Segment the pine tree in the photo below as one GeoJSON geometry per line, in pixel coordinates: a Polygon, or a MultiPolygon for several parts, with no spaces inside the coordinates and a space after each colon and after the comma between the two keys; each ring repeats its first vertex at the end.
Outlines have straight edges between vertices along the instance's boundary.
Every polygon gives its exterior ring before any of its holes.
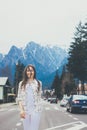
{"type": "MultiPolygon", "coordinates": [[[[70,48],[69,53],[68,64],[68,68],[71,73],[73,73],[74,77],[77,78],[82,81],[83,84],[87,79],[87,24],[82,25],[81,21],[76,29],[76,32],[74,38],[74,42],[72,42],[70,48]]],[[[84,92],[84,84],[83,86],[83,94],[84,92]]]]}
{"type": "Polygon", "coordinates": [[[58,97],[56,98],[61,98],[61,91],[60,80],[57,72],[56,70],[56,74],[53,81],[52,85],[52,89],[56,90],[55,91],[55,95],[58,97]]]}
{"type": "Polygon", "coordinates": [[[73,77],[73,75],[67,70],[67,66],[64,66],[63,69],[62,74],[60,78],[62,91],[63,96],[65,94],[69,96],[72,92],[73,94],[76,89],[75,83],[73,77]]]}
{"type": "Polygon", "coordinates": [[[86,22],[83,27],[83,37],[84,41],[87,41],[87,22],[86,22]]]}
{"type": "Polygon", "coordinates": [[[17,94],[18,89],[18,85],[21,80],[22,80],[23,76],[23,71],[25,67],[19,60],[17,65],[16,63],[15,75],[14,78],[15,93],[17,94]]]}

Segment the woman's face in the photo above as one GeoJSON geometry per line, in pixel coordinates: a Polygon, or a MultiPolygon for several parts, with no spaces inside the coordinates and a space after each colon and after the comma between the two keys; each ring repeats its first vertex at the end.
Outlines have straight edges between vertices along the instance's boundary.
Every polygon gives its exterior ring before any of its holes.
{"type": "Polygon", "coordinates": [[[29,66],[26,71],[27,77],[30,79],[34,79],[34,69],[30,66],[29,66]]]}

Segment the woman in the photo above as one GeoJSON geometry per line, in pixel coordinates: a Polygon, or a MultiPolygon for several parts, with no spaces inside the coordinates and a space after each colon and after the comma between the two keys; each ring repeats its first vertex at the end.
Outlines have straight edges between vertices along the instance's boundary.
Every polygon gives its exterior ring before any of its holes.
{"type": "Polygon", "coordinates": [[[23,74],[23,80],[19,83],[18,94],[18,102],[20,110],[20,117],[23,118],[23,122],[24,130],[38,130],[39,128],[40,119],[41,113],[41,99],[42,85],[41,81],[36,80],[36,71],[34,66],[32,65],[27,65],[29,66],[25,67],[23,74]]]}

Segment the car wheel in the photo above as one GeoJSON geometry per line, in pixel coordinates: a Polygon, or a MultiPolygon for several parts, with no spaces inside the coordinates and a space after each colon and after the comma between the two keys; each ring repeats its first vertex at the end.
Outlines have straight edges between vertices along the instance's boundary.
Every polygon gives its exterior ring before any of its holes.
{"type": "Polygon", "coordinates": [[[66,107],[66,111],[70,112],[69,111],[69,105],[67,103],[66,107]]]}
{"type": "Polygon", "coordinates": [[[68,108],[65,110],[69,112],[69,109],[68,108]]]}

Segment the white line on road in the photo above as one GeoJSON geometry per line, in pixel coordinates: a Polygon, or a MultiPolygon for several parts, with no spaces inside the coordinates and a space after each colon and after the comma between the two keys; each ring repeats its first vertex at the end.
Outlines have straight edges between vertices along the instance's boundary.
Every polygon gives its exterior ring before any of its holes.
{"type": "Polygon", "coordinates": [[[72,118],[75,120],[80,120],[77,118],[72,118]]]}
{"type": "Polygon", "coordinates": [[[45,110],[50,110],[50,108],[48,107],[46,107],[45,110]]]}
{"type": "Polygon", "coordinates": [[[22,123],[20,122],[15,125],[17,126],[21,126],[22,123]]]}
{"type": "MultiPolygon", "coordinates": [[[[76,121],[78,122],[74,122],[65,124],[58,126],[53,127],[45,129],[43,130],[52,130],[66,126],[72,125],[77,123],[81,123],[82,124],[84,122],[76,121]]],[[[86,125],[85,122],[84,124],[86,125]]]]}
{"type": "Polygon", "coordinates": [[[80,130],[85,127],[87,127],[87,124],[86,124],[82,122],[82,123],[74,126],[74,127],[66,129],[64,130],[76,130],[74,129],[79,130],[80,130]]]}
{"type": "Polygon", "coordinates": [[[12,108],[7,111],[13,111],[17,109],[14,108],[12,108]]]}
{"type": "Polygon", "coordinates": [[[54,107],[55,110],[59,110],[59,108],[58,107],[54,107]]]}

